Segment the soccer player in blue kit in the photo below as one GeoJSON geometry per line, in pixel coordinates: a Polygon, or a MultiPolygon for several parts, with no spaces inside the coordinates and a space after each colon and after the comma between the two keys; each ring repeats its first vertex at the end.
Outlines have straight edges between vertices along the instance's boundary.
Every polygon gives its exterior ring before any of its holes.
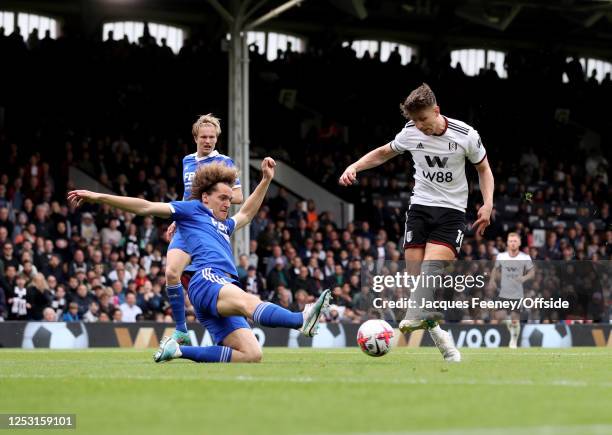
{"type": "MultiPolygon", "coordinates": [[[[167,258],[165,270],[166,288],[173,315],[176,325],[176,329],[172,336],[178,343],[187,345],[191,344],[185,320],[185,301],[183,287],[187,289],[190,278],[196,270],[194,266],[190,265],[191,257],[186,244],[180,232],[176,230],[176,223],[173,222],[168,228],[167,235],[170,242],[167,253],[167,258]]],[[[183,201],[190,199],[192,182],[198,167],[213,163],[222,163],[231,167],[235,166],[233,160],[229,157],[219,153],[215,148],[221,131],[220,120],[211,114],[199,116],[192,127],[192,134],[197,148],[195,153],[187,155],[183,158],[183,167],[182,172],[184,187],[183,201]]],[[[243,200],[243,196],[240,181],[238,176],[232,188],[232,204],[240,204],[243,200]]]]}
{"type": "Polygon", "coordinates": [[[274,175],[276,163],[269,157],[262,161],[262,180],[236,215],[228,217],[237,170],[219,163],[202,166],[196,171],[193,181],[190,201],[175,201],[168,203],[154,203],[142,199],[102,194],[83,190],[76,190],[68,193],[68,199],[77,207],[84,202],[101,203],[140,215],[152,215],[163,218],[174,218],[191,255],[192,263],[198,270],[190,280],[188,292],[198,319],[210,333],[216,345],[203,347],[179,345],[173,337],[165,337],[153,358],[157,363],[177,358],[184,358],[199,362],[260,362],[262,357],[261,348],[245,317],[263,326],[292,328],[300,330],[305,336],[313,336],[316,332],[321,312],[327,310],[331,296],[330,289],[324,290],[316,302],[306,306],[303,312],[294,313],[274,304],[261,301],[257,296],[244,292],[238,285],[230,240],[231,233],[249,224],[259,209],[274,175]]]}

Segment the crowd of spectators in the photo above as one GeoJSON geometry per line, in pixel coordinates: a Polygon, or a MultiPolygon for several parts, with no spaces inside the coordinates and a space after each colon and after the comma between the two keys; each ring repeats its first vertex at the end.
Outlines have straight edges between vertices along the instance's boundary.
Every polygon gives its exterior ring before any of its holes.
{"type": "MultiPolygon", "coordinates": [[[[362,284],[360,272],[384,261],[401,261],[404,214],[413,184],[411,159],[403,156],[360,176],[357,186],[340,189],[335,182],[345,166],[369,149],[390,140],[403,124],[396,104],[419,82],[426,79],[437,93],[443,112],[476,125],[482,135],[496,180],[496,202],[491,225],[483,237],[467,233],[459,258],[469,260],[493,260],[505,247],[505,236],[510,230],[521,234],[523,248],[536,260],[610,260],[612,252],[608,155],[604,154],[611,134],[600,129],[603,113],[596,110],[612,92],[609,78],[598,84],[578,73],[575,62],[566,64],[562,55],[537,56],[531,52],[515,52],[507,58],[509,79],[502,79],[485,70],[480,77],[468,77],[446,58],[413,59],[408,65],[366,57],[358,60],[352,50],[339,44],[312,44],[306,53],[287,52],[271,63],[252,49],[252,101],[260,110],[252,111],[251,127],[253,152],[278,156],[356,205],[356,221],[339,229],[330,215],[312,200],[292,203],[283,190],[268,200],[251,225],[250,251],[240,256],[237,267],[245,290],[297,311],[324,288],[333,287],[336,307],[328,321],[355,321],[382,314],[372,310],[370,289],[362,284]],[[278,96],[284,90],[295,90],[298,104],[279,103],[278,96]],[[376,76],[386,77],[374,86],[360,86],[376,76]],[[560,81],[564,70],[570,78],[570,84],[560,81]]],[[[94,41],[67,34],[56,40],[5,36],[0,30],[0,53],[15,66],[0,84],[0,104],[7,109],[0,138],[0,318],[101,321],[170,320],[171,311],[164,293],[165,229],[168,223],[95,206],[74,210],[65,202],[65,192],[72,187],[69,167],[80,168],[117,193],[160,201],[175,200],[182,195],[180,168],[182,156],[194,151],[188,131],[195,114],[202,112],[201,93],[206,92],[206,111],[225,113],[225,86],[210,85],[227,81],[225,52],[199,39],[188,40],[178,55],[146,38],[134,45],[126,41],[94,41]],[[34,73],[53,60],[56,67],[40,78],[34,73]],[[21,101],[35,98],[41,103],[23,112],[21,101]]],[[[473,222],[480,198],[475,171],[468,170],[471,185],[467,219],[473,222]]],[[[591,296],[610,305],[609,282],[591,296]]],[[[584,309],[582,318],[604,318],[584,309]]],[[[533,320],[552,321],[560,317],[551,316],[533,320]]]]}

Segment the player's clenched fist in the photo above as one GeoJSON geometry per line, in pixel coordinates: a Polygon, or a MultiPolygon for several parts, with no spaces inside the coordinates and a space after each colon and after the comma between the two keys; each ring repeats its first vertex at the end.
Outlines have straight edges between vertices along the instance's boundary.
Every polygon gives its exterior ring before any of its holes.
{"type": "Polygon", "coordinates": [[[176,224],[177,223],[173,222],[172,223],[168,228],[166,232],[166,238],[168,242],[170,242],[174,236],[174,235],[176,231],[176,224]]]}
{"type": "Polygon", "coordinates": [[[346,169],[342,175],[339,180],[339,184],[343,186],[348,186],[353,184],[357,181],[356,172],[355,168],[351,165],[346,168],[346,169]]]}
{"type": "Polygon", "coordinates": [[[94,203],[98,201],[100,194],[95,192],[93,192],[86,190],[75,190],[69,192],[67,197],[69,202],[76,207],[82,206],[83,202],[90,202],[94,203]]]}
{"type": "Polygon", "coordinates": [[[273,158],[267,157],[265,158],[264,158],[261,165],[263,176],[266,179],[272,179],[274,176],[276,163],[273,158]]]}

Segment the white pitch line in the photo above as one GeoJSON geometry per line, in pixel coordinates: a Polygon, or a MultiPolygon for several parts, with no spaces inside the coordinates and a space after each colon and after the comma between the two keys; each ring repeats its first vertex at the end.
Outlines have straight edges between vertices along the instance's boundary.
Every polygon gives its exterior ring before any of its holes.
{"type": "Polygon", "coordinates": [[[315,435],[416,435],[513,435],[517,434],[544,435],[573,435],[577,434],[586,435],[609,435],[612,431],[612,425],[606,424],[594,424],[590,425],[567,425],[559,426],[555,425],[537,426],[506,427],[492,428],[483,427],[452,429],[441,429],[420,431],[360,432],[350,432],[318,433],[315,435]]]}
{"type": "Polygon", "coordinates": [[[612,388],[612,382],[591,383],[575,380],[554,380],[547,382],[535,382],[531,380],[519,379],[497,380],[449,379],[448,380],[420,378],[412,378],[392,380],[381,380],[365,381],[358,378],[319,378],[307,376],[285,377],[259,376],[244,375],[232,376],[225,375],[219,376],[207,374],[197,375],[174,374],[170,376],[166,374],[107,374],[103,375],[89,374],[53,375],[13,373],[8,375],[4,375],[0,379],[64,379],[69,378],[92,379],[111,379],[162,380],[193,380],[235,382],[295,383],[344,384],[409,385],[459,385],[482,386],[519,386],[536,387],[541,386],[550,387],[587,388],[599,387],[604,388],[612,388]]]}
{"type": "MultiPolygon", "coordinates": [[[[460,350],[466,350],[469,357],[475,356],[478,358],[485,356],[497,357],[500,356],[507,357],[554,356],[601,357],[609,354],[608,348],[601,348],[593,347],[593,349],[601,349],[601,352],[564,352],[557,348],[550,348],[550,350],[530,350],[536,348],[526,348],[515,350],[511,350],[503,348],[471,348],[461,347],[460,350]]],[[[55,353],[67,352],[68,353],[99,353],[103,352],[122,353],[130,354],[145,351],[153,351],[154,349],[115,348],[77,349],[20,349],[16,348],[6,349],[0,349],[0,354],[55,353]]],[[[356,356],[362,354],[357,347],[353,348],[342,348],[343,350],[327,350],[330,348],[294,348],[286,350],[279,350],[283,348],[271,348],[263,347],[264,354],[267,351],[274,355],[288,355],[297,356],[301,354],[309,354],[311,351],[324,353],[326,355],[348,355],[353,352],[356,356]]],[[[410,351],[402,354],[408,356],[414,356],[423,355],[428,356],[437,355],[438,353],[434,347],[430,347],[431,352],[416,351],[414,352],[410,351]]],[[[398,350],[407,349],[411,349],[406,347],[402,347],[398,350]]]]}

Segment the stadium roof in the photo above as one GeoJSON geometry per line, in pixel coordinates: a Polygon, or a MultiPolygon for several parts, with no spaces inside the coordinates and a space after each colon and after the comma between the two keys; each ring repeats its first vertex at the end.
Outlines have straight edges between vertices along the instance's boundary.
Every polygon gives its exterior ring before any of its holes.
{"type": "MultiPolygon", "coordinates": [[[[444,46],[470,46],[487,44],[502,47],[539,46],[550,49],[563,46],[612,58],[612,1],[570,0],[513,1],[507,0],[303,0],[302,4],[285,12],[279,17],[265,24],[265,28],[312,37],[323,34],[337,34],[348,39],[386,39],[423,44],[432,43],[444,46]]],[[[209,32],[220,34],[225,31],[224,23],[207,0],[6,0],[2,8],[51,14],[60,17],[68,15],[80,15],[94,28],[103,21],[122,19],[154,20],[181,24],[194,28],[204,28],[209,32]]],[[[254,17],[285,2],[280,0],[217,0],[229,10],[247,1],[250,7],[261,6],[254,17]]]]}

